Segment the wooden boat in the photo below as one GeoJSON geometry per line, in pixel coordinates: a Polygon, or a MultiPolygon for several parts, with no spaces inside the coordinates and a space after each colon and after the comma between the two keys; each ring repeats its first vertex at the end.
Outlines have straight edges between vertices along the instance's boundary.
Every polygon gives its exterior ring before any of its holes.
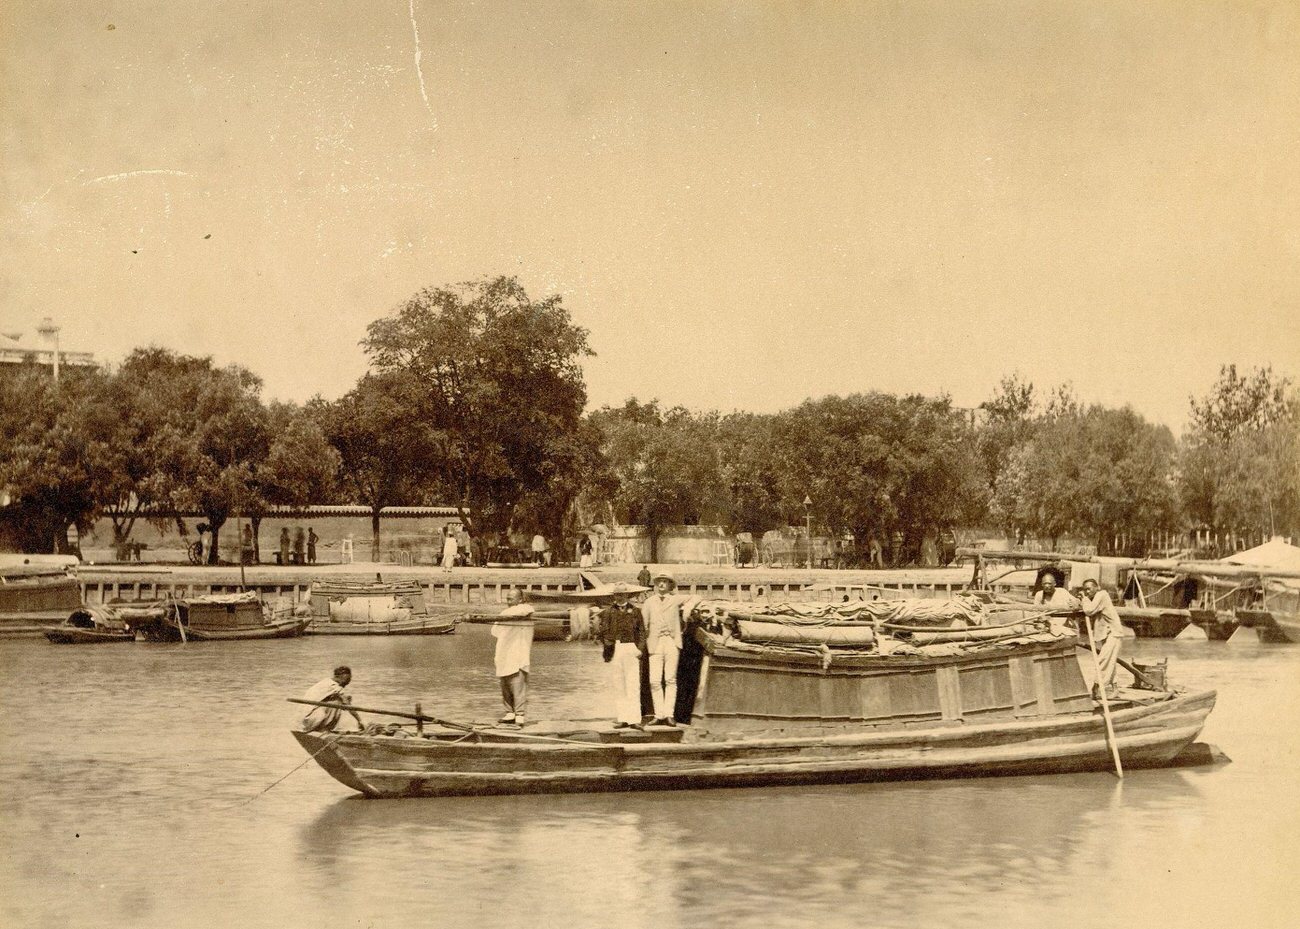
{"type": "Polygon", "coordinates": [[[44,635],[52,644],[93,644],[111,642],[135,641],[135,633],[113,610],[104,607],[82,606],[73,611],[62,624],[44,629],[44,635]]]}
{"type": "Polygon", "coordinates": [[[267,639],[290,638],[302,635],[312,620],[310,616],[297,614],[291,606],[278,610],[264,604],[255,590],[232,594],[217,594],[176,600],[167,620],[182,638],[203,641],[267,639]]]}
{"type": "Polygon", "coordinates": [[[434,615],[429,612],[423,588],[418,581],[403,581],[393,583],[332,580],[314,582],[310,596],[310,624],[307,631],[314,634],[417,635],[448,634],[455,631],[455,620],[434,615]]]}
{"type": "MultiPolygon", "coordinates": [[[[369,797],[394,797],[691,788],[1093,771],[1111,768],[1111,751],[1101,710],[1091,699],[1076,658],[1077,637],[1045,626],[1030,634],[984,642],[913,646],[889,636],[871,649],[752,644],[734,637],[728,628],[696,628],[679,670],[678,719],[690,719],[690,728],[619,729],[597,721],[570,721],[514,727],[450,724],[429,716],[357,709],[414,719],[417,725],[372,726],[362,733],[293,733],[302,746],[334,779],[369,797]]],[[[1171,765],[1194,742],[1215,702],[1215,693],[1127,691],[1111,702],[1116,747],[1127,769],[1171,765]]]]}
{"type": "Polygon", "coordinates": [[[71,612],[83,604],[80,584],[74,572],[76,559],[35,556],[6,557],[0,564],[0,637],[40,636],[51,624],[65,621],[71,612]]]}

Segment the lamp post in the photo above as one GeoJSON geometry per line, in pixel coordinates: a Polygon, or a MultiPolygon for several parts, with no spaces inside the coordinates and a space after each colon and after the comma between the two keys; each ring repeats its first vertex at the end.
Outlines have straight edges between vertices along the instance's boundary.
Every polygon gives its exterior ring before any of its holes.
{"type": "Polygon", "coordinates": [[[812,500],[808,494],[803,502],[806,512],[806,532],[807,544],[806,567],[812,568],[812,547],[811,524],[811,510],[812,500]]]}

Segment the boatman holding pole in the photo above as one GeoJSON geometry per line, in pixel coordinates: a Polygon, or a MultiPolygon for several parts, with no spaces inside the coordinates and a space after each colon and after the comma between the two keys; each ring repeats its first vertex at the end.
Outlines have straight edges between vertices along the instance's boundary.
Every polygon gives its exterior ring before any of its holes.
{"type": "Polygon", "coordinates": [[[311,687],[303,696],[302,700],[340,704],[339,708],[325,707],[314,707],[302,720],[302,732],[332,732],[336,727],[345,708],[356,721],[359,730],[364,728],[359,715],[347,706],[351,701],[350,696],[343,693],[343,689],[350,683],[352,672],[349,666],[339,666],[334,670],[332,678],[326,678],[311,687]]]}
{"type": "Polygon", "coordinates": [[[1081,607],[1086,616],[1097,652],[1099,679],[1093,690],[1104,687],[1108,693],[1113,693],[1116,687],[1114,683],[1120,648],[1120,619],[1108,593],[1102,589],[1095,579],[1090,578],[1084,581],[1081,596],[1081,607]]]}

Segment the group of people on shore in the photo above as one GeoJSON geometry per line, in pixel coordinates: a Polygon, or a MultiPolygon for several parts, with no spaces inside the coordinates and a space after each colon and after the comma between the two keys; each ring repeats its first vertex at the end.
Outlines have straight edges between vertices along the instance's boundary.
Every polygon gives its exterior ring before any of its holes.
{"type": "MultiPolygon", "coordinates": [[[[317,563],[317,547],[319,537],[310,525],[305,529],[301,526],[296,526],[291,539],[289,526],[281,527],[279,538],[279,564],[284,565],[313,565],[317,563]]],[[[251,531],[246,525],[247,542],[251,544],[251,531]]]]}

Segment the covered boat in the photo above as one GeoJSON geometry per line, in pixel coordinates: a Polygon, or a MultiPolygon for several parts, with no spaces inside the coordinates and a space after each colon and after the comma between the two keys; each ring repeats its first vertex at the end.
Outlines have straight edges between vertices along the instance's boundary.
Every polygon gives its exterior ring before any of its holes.
{"type": "Polygon", "coordinates": [[[255,590],[235,593],[202,595],[188,598],[117,603],[112,605],[112,610],[145,640],[157,642],[241,640],[288,638],[302,635],[311,621],[305,609],[296,609],[288,600],[276,605],[264,603],[255,590]]]}
{"type": "Polygon", "coordinates": [[[66,620],[71,612],[83,604],[80,583],[75,574],[76,558],[68,556],[19,555],[15,556],[0,556],[0,636],[39,636],[50,624],[66,620]]]}
{"type": "Polygon", "coordinates": [[[342,580],[317,581],[312,586],[310,596],[310,633],[315,634],[375,634],[384,635],[447,634],[455,631],[455,619],[430,614],[423,587],[415,580],[386,583],[378,579],[374,582],[342,580]]]}
{"type": "MultiPolygon", "coordinates": [[[[875,638],[868,646],[856,641],[773,642],[748,637],[745,623],[730,605],[714,603],[699,607],[679,674],[678,720],[690,720],[689,728],[626,729],[589,721],[541,723],[521,728],[452,724],[419,714],[387,713],[415,720],[415,725],[370,726],[362,733],[293,733],[305,750],[336,780],[369,797],[432,796],[571,791],[663,789],[1088,771],[1111,768],[1113,746],[1127,768],[1172,764],[1194,742],[1215,702],[1214,692],[1124,691],[1110,703],[1114,742],[1080,672],[1076,635],[1056,620],[1026,615],[984,629],[1000,630],[987,638],[970,635],[977,627],[915,626],[912,632],[875,623],[875,638]]],[[[734,605],[738,614],[750,612],[752,604],[734,605]]]]}
{"type": "Polygon", "coordinates": [[[81,606],[74,610],[62,624],[44,629],[44,635],[53,644],[94,644],[112,642],[134,641],[135,634],[122,617],[110,608],[99,606],[81,606]]]}
{"type": "Polygon", "coordinates": [[[256,590],[237,593],[209,595],[176,600],[167,619],[184,638],[202,641],[289,638],[302,635],[312,620],[305,610],[297,611],[289,601],[277,606],[263,602],[256,590]]]}

